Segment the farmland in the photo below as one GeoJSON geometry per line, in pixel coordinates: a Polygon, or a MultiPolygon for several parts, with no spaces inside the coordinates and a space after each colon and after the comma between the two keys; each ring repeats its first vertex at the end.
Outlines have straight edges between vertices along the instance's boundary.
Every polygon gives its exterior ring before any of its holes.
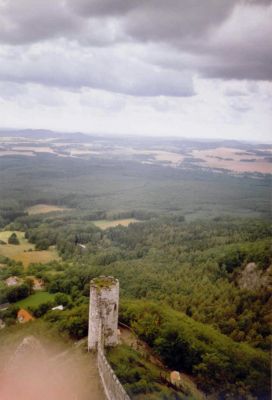
{"type": "Polygon", "coordinates": [[[53,212],[57,212],[70,211],[68,208],[64,207],[59,207],[54,205],[46,204],[37,204],[33,206],[27,208],[26,211],[29,215],[44,214],[50,213],[53,212]]]}
{"type": "Polygon", "coordinates": [[[26,268],[32,263],[41,263],[43,264],[58,259],[58,255],[56,249],[53,247],[47,250],[42,250],[36,251],[35,246],[27,241],[24,236],[24,232],[16,231],[2,231],[0,234],[0,240],[1,240],[7,243],[8,239],[13,232],[17,234],[20,244],[16,245],[10,244],[0,244],[0,255],[7,257],[14,260],[18,262],[22,262],[23,266],[26,268]]]}
{"type": "Polygon", "coordinates": [[[98,227],[103,230],[109,228],[119,226],[117,225],[125,226],[125,227],[132,223],[140,222],[136,219],[132,218],[128,218],[126,219],[108,220],[101,220],[93,221],[94,224],[98,227]]]}
{"type": "Polygon", "coordinates": [[[198,160],[198,164],[202,166],[209,168],[223,169],[231,171],[235,173],[253,172],[265,173],[267,174],[272,172],[271,159],[271,155],[269,151],[262,150],[259,154],[253,151],[243,151],[240,149],[219,147],[215,149],[201,150],[193,150],[192,155],[198,160]],[[263,153],[265,155],[259,155],[263,153]]]}
{"type": "Polygon", "coordinates": [[[75,137],[71,135],[64,139],[54,132],[41,134],[39,138],[29,132],[24,134],[20,133],[10,136],[0,132],[0,157],[14,156],[23,156],[28,158],[51,157],[99,161],[103,160],[126,161],[136,161],[142,164],[179,168],[196,168],[202,170],[217,171],[223,169],[235,174],[248,173],[260,173],[267,174],[271,172],[271,165],[272,145],[258,145],[257,149],[251,143],[210,141],[204,142],[172,139],[168,140],[143,140],[141,144],[133,139],[125,141],[120,138],[116,139],[83,135],[75,137]]]}

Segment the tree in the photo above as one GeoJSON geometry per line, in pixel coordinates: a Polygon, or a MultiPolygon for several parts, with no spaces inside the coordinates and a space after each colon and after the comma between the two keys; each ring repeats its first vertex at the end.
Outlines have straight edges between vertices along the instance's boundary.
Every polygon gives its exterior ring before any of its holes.
{"type": "Polygon", "coordinates": [[[20,243],[17,236],[15,232],[14,231],[8,239],[8,243],[14,245],[19,245],[20,243]]]}
{"type": "Polygon", "coordinates": [[[12,303],[16,302],[24,298],[28,297],[30,293],[29,291],[29,287],[27,284],[23,284],[21,285],[8,288],[7,295],[7,300],[12,303]]]}
{"type": "Polygon", "coordinates": [[[57,293],[55,296],[55,301],[57,305],[60,305],[67,306],[70,302],[69,296],[63,293],[57,293]]]}

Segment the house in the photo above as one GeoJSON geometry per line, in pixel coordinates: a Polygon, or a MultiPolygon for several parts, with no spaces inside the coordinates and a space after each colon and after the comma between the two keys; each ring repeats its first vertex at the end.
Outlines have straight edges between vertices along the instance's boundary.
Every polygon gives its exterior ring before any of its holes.
{"type": "Polygon", "coordinates": [[[17,318],[20,323],[25,323],[30,321],[35,319],[34,318],[28,311],[24,309],[20,309],[17,314],[17,318]]]}
{"type": "Polygon", "coordinates": [[[6,285],[9,286],[15,286],[21,283],[21,279],[15,276],[12,276],[10,277],[5,280],[6,285]]]}
{"type": "Polygon", "coordinates": [[[32,281],[33,285],[33,290],[36,291],[42,290],[44,287],[44,282],[43,280],[32,275],[28,276],[26,278],[32,281]]]}
{"type": "Polygon", "coordinates": [[[63,305],[59,305],[54,307],[50,310],[62,310],[60,311],[64,310],[64,306],[63,305]]]}
{"type": "Polygon", "coordinates": [[[2,303],[4,304],[0,304],[0,311],[4,311],[7,310],[10,304],[11,303],[2,303]]]}
{"type": "Polygon", "coordinates": [[[33,288],[35,291],[40,290],[42,290],[44,286],[44,283],[42,279],[34,278],[33,281],[33,288]]]}

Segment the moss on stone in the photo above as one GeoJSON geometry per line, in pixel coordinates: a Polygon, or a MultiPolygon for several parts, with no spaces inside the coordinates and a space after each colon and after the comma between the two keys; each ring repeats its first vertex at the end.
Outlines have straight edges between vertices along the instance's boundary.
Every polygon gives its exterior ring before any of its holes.
{"type": "Polygon", "coordinates": [[[98,288],[110,288],[116,284],[116,279],[112,277],[100,276],[101,277],[94,278],[91,282],[91,286],[94,286],[98,288]]]}

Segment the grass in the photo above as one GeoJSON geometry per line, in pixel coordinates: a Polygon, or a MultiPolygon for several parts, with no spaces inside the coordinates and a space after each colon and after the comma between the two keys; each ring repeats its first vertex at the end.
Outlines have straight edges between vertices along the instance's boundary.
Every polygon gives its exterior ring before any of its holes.
{"type": "Polygon", "coordinates": [[[0,234],[0,240],[2,240],[6,242],[6,243],[8,242],[8,238],[10,237],[12,233],[15,233],[17,236],[20,242],[20,244],[28,244],[28,247],[34,246],[33,245],[29,244],[26,238],[25,240],[25,236],[24,238],[25,233],[20,231],[1,231],[0,234]]]}
{"type": "Polygon", "coordinates": [[[103,230],[111,227],[115,227],[119,225],[126,226],[127,226],[131,223],[133,223],[140,222],[136,219],[132,218],[127,218],[127,219],[109,220],[101,220],[93,221],[94,224],[98,227],[103,230]]]}
{"type": "Polygon", "coordinates": [[[186,375],[186,381],[182,375],[182,385],[183,391],[178,392],[173,389],[167,387],[164,382],[161,382],[160,375],[170,380],[170,371],[164,368],[160,368],[147,360],[147,357],[125,344],[122,344],[108,350],[107,357],[116,374],[132,399],[137,400],[143,400],[147,398],[151,400],[162,399],[176,399],[180,400],[185,398],[185,394],[187,399],[204,400],[204,395],[196,387],[192,380],[186,375]]]}
{"type": "MultiPolygon", "coordinates": [[[[48,249],[50,250],[35,251],[35,246],[27,241],[24,236],[25,234],[24,232],[14,231],[18,237],[20,244],[18,245],[12,245],[8,244],[4,245],[0,245],[0,255],[1,255],[22,263],[25,269],[32,263],[41,263],[43,264],[59,259],[56,249],[53,246],[48,249]]],[[[7,242],[9,238],[13,231],[0,231],[0,240],[7,242]]]]}
{"type": "MultiPolygon", "coordinates": [[[[121,333],[120,338],[121,342],[121,346],[118,346],[112,350],[110,352],[111,361],[116,364],[118,362],[118,358],[127,358],[121,355],[123,354],[126,355],[126,349],[130,348],[132,350],[137,348],[137,354],[144,362],[148,369],[152,371],[155,376],[159,376],[160,374],[166,378],[171,382],[170,376],[171,370],[167,369],[165,365],[162,364],[161,360],[157,358],[146,343],[142,341],[131,331],[127,329],[122,327],[120,330],[121,333]]],[[[190,375],[184,373],[180,373],[181,379],[179,383],[180,387],[187,393],[191,395],[194,400],[203,400],[204,396],[202,392],[198,389],[193,379],[190,375]]],[[[140,395],[138,400],[142,399],[140,395]]]]}
{"type": "Polygon", "coordinates": [[[21,308],[37,307],[38,306],[43,303],[50,301],[53,301],[55,296],[52,294],[51,294],[48,292],[41,291],[29,296],[26,298],[15,303],[15,305],[21,308]]]}
{"type": "Polygon", "coordinates": [[[43,214],[60,211],[61,212],[66,211],[70,211],[70,209],[65,207],[61,207],[47,204],[37,204],[26,209],[29,215],[43,214]]]}
{"type": "Polygon", "coordinates": [[[48,250],[37,251],[25,252],[19,253],[12,258],[16,261],[21,261],[24,267],[26,268],[32,263],[38,263],[45,264],[55,260],[59,260],[59,257],[56,250],[53,247],[48,250]]]}

